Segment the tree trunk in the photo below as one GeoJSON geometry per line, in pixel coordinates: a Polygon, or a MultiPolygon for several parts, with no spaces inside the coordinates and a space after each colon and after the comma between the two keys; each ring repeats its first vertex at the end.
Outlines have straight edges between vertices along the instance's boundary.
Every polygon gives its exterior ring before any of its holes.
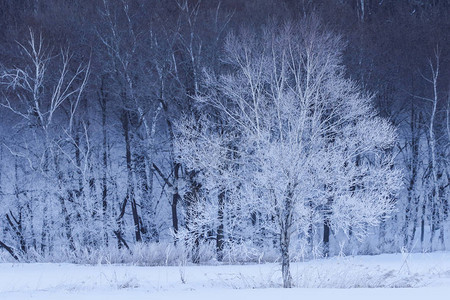
{"type": "Polygon", "coordinates": [[[289,252],[290,236],[288,228],[284,227],[281,231],[280,242],[281,251],[282,263],[282,271],[283,287],[286,288],[291,288],[292,286],[292,277],[290,271],[290,261],[289,252]]]}
{"type": "Polygon", "coordinates": [[[135,230],[135,238],[137,242],[142,242],[141,234],[140,225],[135,196],[134,190],[133,175],[133,169],[131,157],[131,141],[129,133],[129,113],[124,111],[122,115],[122,123],[124,132],[126,151],[127,178],[127,196],[131,206],[135,230]]]}
{"type": "Polygon", "coordinates": [[[1,241],[0,242],[0,248],[4,248],[15,260],[19,261],[19,258],[15,253],[13,249],[5,244],[1,241]]]}
{"type": "Polygon", "coordinates": [[[426,198],[424,198],[422,205],[421,223],[421,227],[420,236],[421,246],[422,250],[426,250],[424,248],[424,238],[425,224],[426,202],[426,198]]]}
{"type": "Polygon", "coordinates": [[[108,220],[107,214],[108,204],[108,182],[107,178],[108,162],[108,145],[107,141],[106,120],[107,114],[106,107],[107,97],[103,89],[103,77],[102,80],[102,85],[101,89],[100,102],[102,118],[102,178],[101,182],[102,194],[102,213],[103,217],[102,220],[103,224],[104,236],[106,246],[108,246],[108,236],[106,228],[108,220]]]}
{"type": "Polygon", "coordinates": [[[330,233],[329,218],[326,214],[324,218],[323,229],[323,255],[324,257],[328,257],[329,255],[329,243],[330,233]]]}
{"type": "Polygon", "coordinates": [[[222,261],[223,259],[224,236],[224,209],[225,193],[223,190],[218,196],[218,222],[219,224],[217,230],[216,246],[217,256],[218,261],[222,261]]]}
{"type": "MultiPolygon", "coordinates": [[[[430,60],[430,66],[432,73],[433,92],[433,96],[432,103],[433,103],[432,110],[429,127],[430,149],[431,162],[432,184],[432,191],[431,193],[432,197],[431,201],[432,207],[432,222],[431,227],[430,246],[431,250],[433,246],[433,240],[435,232],[436,225],[440,225],[443,220],[443,215],[442,211],[443,205],[439,196],[438,177],[438,172],[436,152],[436,139],[434,129],[434,124],[437,111],[438,98],[437,89],[437,81],[439,74],[439,56],[436,52],[436,66],[434,67],[430,60]]],[[[443,226],[439,226],[442,228],[441,232],[443,233],[443,226]]]]}
{"type": "MultiPolygon", "coordinates": [[[[329,254],[329,250],[330,230],[330,223],[331,207],[333,202],[333,198],[329,197],[327,201],[326,207],[324,212],[323,231],[323,256],[328,258],[329,254]]],[[[354,187],[355,189],[358,187],[354,187]]]]}
{"type": "Polygon", "coordinates": [[[180,198],[180,196],[178,192],[178,184],[179,174],[180,164],[175,162],[174,167],[174,176],[173,193],[171,207],[172,219],[172,223],[174,234],[177,234],[179,229],[178,224],[177,205],[180,198]]]}
{"type": "Polygon", "coordinates": [[[282,268],[283,288],[292,288],[292,277],[290,271],[290,257],[289,253],[291,228],[293,221],[293,212],[294,208],[293,197],[293,192],[291,188],[291,184],[289,182],[286,198],[284,199],[282,207],[280,213],[281,213],[280,232],[280,243],[282,262],[282,268]]]}

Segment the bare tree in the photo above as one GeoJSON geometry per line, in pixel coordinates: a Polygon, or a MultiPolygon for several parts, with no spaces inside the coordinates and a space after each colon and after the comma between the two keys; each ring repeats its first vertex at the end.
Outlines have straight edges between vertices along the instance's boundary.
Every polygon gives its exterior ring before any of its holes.
{"type": "MultiPolygon", "coordinates": [[[[79,105],[82,94],[87,84],[90,66],[79,64],[74,70],[69,50],[61,50],[60,54],[55,56],[46,48],[42,36],[36,37],[34,32],[30,28],[30,35],[27,44],[19,44],[23,54],[24,62],[22,67],[7,68],[0,75],[0,84],[7,88],[1,105],[17,116],[19,121],[29,133],[30,140],[26,142],[24,147],[8,147],[13,156],[20,157],[26,160],[33,171],[38,171],[45,179],[43,185],[43,194],[45,198],[53,194],[58,200],[64,220],[64,228],[70,247],[74,249],[71,219],[66,202],[63,176],[59,160],[66,155],[60,145],[61,137],[70,136],[73,126],[75,113],[79,105]],[[67,116],[65,124],[60,121],[64,110],[67,116]],[[54,65],[59,57],[61,63],[54,70],[54,65]],[[50,72],[55,72],[56,76],[52,77],[50,72]],[[55,185],[49,183],[56,179],[55,185]]],[[[49,223],[47,211],[51,203],[46,199],[44,204],[43,215],[42,244],[44,245],[49,233],[47,227],[49,223]]]]}
{"type": "Polygon", "coordinates": [[[432,97],[414,96],[432,104],[428,128],[429,150],[429,173],[431,173],[431,189],[429,199],[430,197],[431,212],[430,235],[430,250],[433,246],[433,242],[436,230],[439,229],[439,239],[441,243],[441,247],[445,250],[445,225],[445,201],[440,188],[440,182],[444,172],[440,168],[438,157],[438,151],[437,147],[438,139],[436,136],[436,129],[435,124],[438,112],[438,81],[440,73],[440,52],[438,46],[434,52],[434,61],[430,58],[428,62],[431,73],[431,77],[421,76],[428,83],[432,85],[432,97]]]}

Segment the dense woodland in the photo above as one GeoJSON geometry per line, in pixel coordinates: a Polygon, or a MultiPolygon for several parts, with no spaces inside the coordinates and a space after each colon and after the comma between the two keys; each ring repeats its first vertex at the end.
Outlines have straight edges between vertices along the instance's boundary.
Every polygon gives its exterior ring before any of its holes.
{"type": "MultiPolygon", "coordinates": [[[[252,0],[174,0],[168,1],[146,0],[0,0],[0,251],[2,258],[26,261],[126,262],[147,264],[266,261],[281,260],[287,268],[290,260],[342,254],[440,250],[449,245],[448,201],[450,196],[450,2],[443,0],[252,0]]],[[[285,286],[289,286],[289,272],[284,272],[285,286]]]]}

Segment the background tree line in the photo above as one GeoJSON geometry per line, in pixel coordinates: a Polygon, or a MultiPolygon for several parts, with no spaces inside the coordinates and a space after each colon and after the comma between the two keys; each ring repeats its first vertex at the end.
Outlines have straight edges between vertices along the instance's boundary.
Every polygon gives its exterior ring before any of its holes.
{"type": "MultiPolygon", "coordinates": [[[[450,9],[449,1],[371,0],[276,1],[104,0],[74,1],[52,0],[1,0],[0,5],[0,128],[2,144],[0,150],[0,247],[4,253],[22,260],[75,261],[141,261],[147,263],[173,262],[180,254],[194,262],[212,259],[234,261],[277,259],[280,242],[272,227],[277,215],[245,207],[232,200],[252,193],[252,199],[264,199],[265,191],[250,189],[245,183],[251,182],[242,164],[245,133],[227,120],[238,103],[215,103],[215,107],[201,103],[208,91],[232,90],[244,86],[238,75],[226,85],[219,77],[239,70],[230,60],[230,36],[235,33],[242,39],[235,47],[270,33],[264,30],[269,24],[296,23],[313,14],[321,21],[324,31],[345,42],[332,46],[345,70],[342,78],[351,79],[373,95],[372,100],[378,114],[397,128],[397,143],[383,150],[394,161],[393,169],[403,171],[401,190],[389,200],[395,212],[380,218],[379,226],[333,226],[326,202],[311,208],[292,241],[290,256],[297,258],[344,253],[380,253],[400,250],[423,251],[446,248],[448,228],[450,111],[449,47],[450,9]],[[184,145],[179,138],[188,132],[212,136],[218,148],[204,146],[202,159],[198,160],[184,149],[195,150],[199,144],[184,145]],[[240,175],[247,180],[236,182],[240,175]]],[[[269,115],[264,115],[263,129],[273,126],[269,115]]],[[[248,48],[254,53],[268,46],[259,44],[248,48]]],[[[323,177],[325,192],[333,185],[323,177]]],[[[266,172],[277,172],[279,167],[274,163],[266,172]]],[[[245,153],[258,151],[249,144],[245,153]]],[[[272,83],[264,80],[263,91],[272,83]]],[[[352,192],[363,188],[355,184],[352,192]]],[[[363,158],[353,162],[362,165],[363,158]]],[[[293,84],[286,76],[286,85],[293,84]]]]}

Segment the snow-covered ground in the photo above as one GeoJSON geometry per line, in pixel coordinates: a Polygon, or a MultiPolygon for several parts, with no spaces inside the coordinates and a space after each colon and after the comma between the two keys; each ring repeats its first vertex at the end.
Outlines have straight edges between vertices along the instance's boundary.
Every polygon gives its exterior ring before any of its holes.
{"type": "Polygon", "coordinates": [[[425,299],[431,296],[440,296],[445,299],[450,296],[450,251],[424,254],[388,254],[372,256],[339,257],[292,264],[292,271],[296,288],[287,290],[279,288],[281,284],[280,266],[276,264],[246,265],[190,266],[143,267],[137,266],[103,265],[94,266],[65,264],[16,264],[6,263],[0,264],[0,299],[97,299],[184,299],[248,299],[307,299],[395,299],[425,299]]]}

